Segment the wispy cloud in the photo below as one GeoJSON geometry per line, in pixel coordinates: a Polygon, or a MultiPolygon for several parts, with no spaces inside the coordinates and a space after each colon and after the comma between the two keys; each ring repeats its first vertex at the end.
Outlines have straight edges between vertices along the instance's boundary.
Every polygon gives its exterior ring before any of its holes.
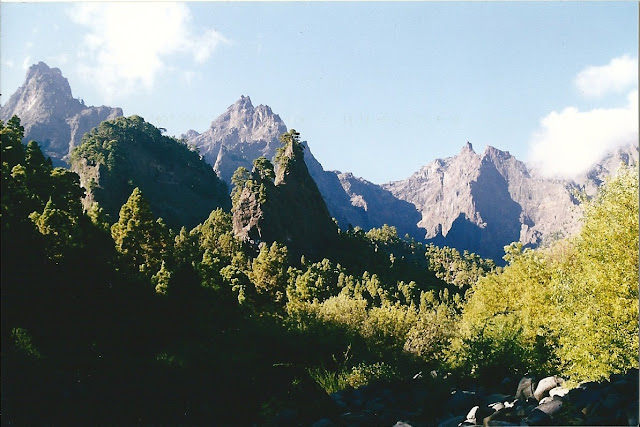
{"type": "Polygon", "coordinates": [[[78,57],[80,75],[97,84],[107,102],[120,95],[126,95],[142,89],[150,90],[155,86],[158,76],[168,69],[167,60],[174,55],[187,55],[196,63],[202,63],[208,60],[215,48],[226,40],[221,34],[212,29],[193,29],[192,16],[187,4],[179,3],[122,2],[124,3],[81,3],[74,5],[70,11],[70,15],[73,21],[87,28],[78,57]]]}
{"type": "Polygon", "coordinates": [[[609,151],[622,145],[638,141],[638,93],[637,89],[627,95],[627,105],[617,108],[603,108],[586,111],[580,111],[574,107],[569,107],[559,112],[553,111],[541,120],[539,129],[533,137],[530,144],[529,159],[540,171],[545,176],[571,179],[587,171],[609,151]]]}
{"type": "Polygon", "coordinates": [[[637,87],[638,77],[638,62],[637,58],[633,58],[627,55],[612,59],[607,65],[599,66],[590,66],[582,70],[576,77],[574,82],[578,90],[587,97],[597,97],[614,92],[621,93],[633,86],[637,87]]]}

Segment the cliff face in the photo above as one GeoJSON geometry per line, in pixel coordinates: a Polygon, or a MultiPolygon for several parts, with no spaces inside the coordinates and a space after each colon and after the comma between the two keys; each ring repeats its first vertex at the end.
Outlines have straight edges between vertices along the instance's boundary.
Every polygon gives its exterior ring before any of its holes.
{"type": "Polygon", "coordinates": [[[120,208],[135,187],[139,187],[150,204],[154,215],[162,217],[169,227],[177,228],[184,226],[190,228],[205,220],[211,211],[219,207],[229,210],[230,202],[226,185],[220,181],[214,171],[194,152],[174,139],[161,134],[161,131],[137,116],[104,122],[85,136],[82,143],[72,154],[72,169],[79,174],[81,182],[87,194],[83,202],[86,208],[96,200],[114,220],[118,218],[120,208]]]}
{"type": "Polygon", "coordinates": [[[227,111],[213,121],[208,130],[200,134],[192,130],[181,136],[190,143],[196,146],[203,157],[214,169],[220,178],[228,184],[231,184],[231,177],[237,168],[241,166],[251,170],[253,160],[262,156],[272,160],[276,149],[280,144],[278,138],[288,130],[278,115],[274,113],[268,106],[262,105],[254,107],[249,97],[242,96],[238,101],[229,107],[227,111]]]}
{"type": "Polygon", "coordinates": [[[337,228],[332,220],[323,198],[304,161],[304,146],[294,138],[287,142],[279,162],[274,180],[261,178],[257,171],[253,171],[253,185],[244,188],[233,211],[233,223],[234,233],[243,240],[255,245],[261,242],[271,243],[277,241],[286,245],[294,259],[302,255],[315,256],[324,252],[337,240],[337,228]]]}
{"type": "Polygon", "coordinates": [[[9,99],[5,105],[0,108],[0,119],[6,121],[14,115],[20,117],[22,126],[25,128],[24,141],[36,140],[45,154],[52,158],[55,166],[67,166],[68,156],[73,147],[78,145],[83,135],[103,121],[122,116],[122,110],[118,108],[104,107],[88,107],[73,97],[68,81],[58,68],[49,68],[43,61],[29,68],[24,83],[9,99]]]}
{"type": "Polygon", "coordinates": [[[577,230],[579,215],[578,204],[564,182],[533,178],[525,165],[506,152],[488,146],[482,155],[476,154],[468,142],[458,155],[445,159],[438,159],[424,167],[407,179],[382,185],[398,198],[413,203],[422,214],[418,226],[426,230],[425,237],[431,242],[473,252],[498,260],[502,258],[504,246],[514,241],[519,241],[527,245],[535,246],[555,236],[570,234],[577,230]]]}

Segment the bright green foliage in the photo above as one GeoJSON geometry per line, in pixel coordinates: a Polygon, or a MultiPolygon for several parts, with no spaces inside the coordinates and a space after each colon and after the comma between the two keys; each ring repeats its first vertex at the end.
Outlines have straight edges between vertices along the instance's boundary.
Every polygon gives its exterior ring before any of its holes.
{"type": "Polygon", "coordinates": [[[395,226],[389,226],[385,224],[380,228],[373,228],[365,233],[366,237],[375,243],[390,245],[399,243],[401,239],[398,237],[397,230],[395,226]]]}
{"type": "Polygon", "coordinates": [[[420,304],[416,321],[406,335],[404,346],[404,350],[426,360],[440,363],[444,362],[446,351],[449,347],[455,335],[455,323],[458,319],[456,304],[443,295],[438,299],[431,290],[430,292],[421,293],[420,304]]]}
{"type": "Polygon", "coordinates": [[[162,261],[161,267],[159,271],[151,278],[152,282],[155,286],[155,291],[159,294],[166,295],[168,291],[172,273],[166,268],[165,261],[162,261]]]}
{"type": "Polygon", "coordinates": [[[602,379],[613,373],[623,372],[630,367],[638,367],[638,251],[638,215],[638,167],[622,168],[616,177],[606,183],[596,198],[585,206],[584,225],[571,250],[564,265],[555,272],[552,283],[553,301],[557,306],[560,315],[557,324],[560,345],[558,352],[564,371],[570,376],[582,379],[602,379]]]}
{"type": "Polygon", "coordinates": [[[266,180],[273,181],[275,178],[274,165],[265,157],[263,156],[258,158],[253,161],[253,167],[255,172],[256,172],[262,181],[266,180]]]}
{"type": "Polygon", "coordinates": [[[149,204],[144,198],[140,190],[135,188],[126,203],[122,206],[118,222],[111,227],[111,233],[118,251],[122,256],[125,263],[134,271],[138,271],[149,278],[161,268],[162,261],[168,250],[168,231],[161,222],[154,220],[149,204]]]}
{"type": "Polygon", "coordinates": [[[429,269],[435,273],[437,277],[462,289],[467,289],[478,281],[479,278],[484,276],[496,269],[495,263],[489,259],[483,259],[476,254],[465,251],[462,255],[456,249],[447,247],[441,248],[431,244],[426,246],[426,256],[429,263],[429,269]]]}
{"type": "Polygon", "coordinates": [[[319,262],[307,265],[304,261],[301,266],[308,268],[303,272],[294,268],[289,268],[288,272],[289,278],[289,284],[287,288],[287,297],[290,304],[295,301],[302,301],[311,302],[315,300],[324,300],[333,295],[337,294],[339,290],[338,281],[339,274],[344,274],[344,270],[338,265],[334,265],[330,260],[326,258],[319,262]]]}
{"type": "Polygon", "coordinates": [[[41,234],[45,236],[46,250],[49,258],[54,259],[62,257],[66,249],[71,247],[78,238],[79,228],[77,227],[78,217],[72,216],[69,212],[62,209],[58,209],[50,199],[46,205],[42,213],[33,212],[30,216],[36,227],[41,234]]]}
{"type": "Polygon", "coordinates": [[[226,266],[220,270],[220,275],[230,287],[236,296],[237,300],[240,305],[251,305],[254,303],[255,293],[255,288],[252,284],[249,275],[250,267],[251,263],[242,252],[237,252],[232,259],[229,265],[226,266]]]}
{"type": "Polygon", "coordinates": [[[288,268],[287,259],[287,248],[275,242],[270,246],[263,243],[260,246],[260,251],[258,255],[252,262],[252,268],[249,273],[249,277],[253,283],[258,294],[266,296],[271,301],[280,304],[285,302],[286,289],[288,280],[287,272],[288,268]]]}
{"type": "Polygon", "coordinates": [[[554,340],[550,333],[552,311],[548,305],[549,283],[551,272],[541,252],[529,250],[518,252],[521,246],[508,248],[507,253],[511,262],[501,274],[491,274],[481,279],[470,288],[472,293],[464,309],[464,313],[459,325],[460,336],[453,344],[450,355],[454,366],[462,369],[465,373],[477,376],[494,376],[519,375],[528,372],[548,372],[553,367],[548,365],[551,349],[554,345],[554,340]]]}
{"type": "Polygon", "coordinates": [[[276,150],[275,162],[279,170],[286,171],[288,167],[292,157],[284,156],[285,151],[288,146],[290,146],[294,152],[301,151],[305,148],[300,139],[300,133],[294,129],[290,129],[287,133],[281,135],[279,138],[282,144],[283,145],[276,150]]]}
{"type": "Polygon", "coordinates": [[[577,381],[602,379],[638,365],[638,171],[636,167],[621,170],[617,176],[606,183],[596,198],[586,204],[583,228],[577,237],[559,242],[544,250],[522,250],[522,244],[513,244],[505,248],[508,265],[501,274],[491,274],[481,279],[473,286],[459,326],[459,335],[450,349],[450,362],[467,374],[478,376],[513,374],[528,372],[551,372],[558,366],[562,375],[577,381]]]}
{"type": "Polygon", "coordinates": [[[231,180],[233,187],[231,194],[232,207],[234,210],[237,206],[237,203],[245,187],[253,188],[253,182],[251,179],[251,173],[244,167],[240,167],[232,174],[231,180]]]}

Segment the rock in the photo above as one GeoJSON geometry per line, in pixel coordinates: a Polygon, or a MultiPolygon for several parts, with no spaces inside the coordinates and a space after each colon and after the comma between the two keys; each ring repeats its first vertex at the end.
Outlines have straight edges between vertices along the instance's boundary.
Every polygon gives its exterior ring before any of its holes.
{"type": "Polygon", "coordinates": [[[535,246],[557,231],[567,235],[579,230],[579,217],[574,208],[578,203],[567,187],[568,183],[538,177],[523,163],[507,152],[488,146],[482,154],[476,154],[471,145],[467,143],[456,156],[434,160],[406,179],[381,185],[400,199],[405,200],[415,205],[422,217],[418,225],[425,230],[428,241],[440,246],[453,247],[461,251],[465,249],[486,258],[491,258],[499,262],[504,254],[504,246],[515,241],[535,246]]]}
{"type": "Polygon", "coordinates": [[[510,400],[511,396],[503,394],[491,394],[486,396],[482,396],[480,399],[483,405],[488,405],[500,402],[501,403],[510,400]]]}
{"type": "Polygon", "coordinates": [[[499,411],[505,408],[506,406],[501,402],[497,402],[495,403],[489,404],[488,407],[492,409],[495,412],[499,411]]]}
{"type": "Polygon", "coordinates": [[[553,397],[555,396],[562,397],[566,396],[569,392],[569,390],[560,386],[549,390],[549,396],[553,397]]]}
{"type": "Polygon", "coordinates": [[[451,398],[447,402],[445,406],[447,410],[453,413],[460,413],[467,410],[469,408],[477,405],[478,399],[475,392],[469,391],[459,391],[457,390],[452,393],[451,398]]]}
{"type": "Polygon", "coordinates": [[[557,387],[564,383],[564,380],[558,377],[554,376],[550,376],[543,379],[539,381],[536,388],[534,392],[534,397],[539,401],[545,396],[547,395],[550,390],[557,387]]]}
{"type": "Polygon", "coordinates": [[[259,242],[264,242],[270,245],[275,241],[286,245],[291,259],[299,259],[303,255],[313,258],[327,253],[334,245],[338,238],[337,228],[330,215],[325,202],[304,161],[304,148],[297,136],[291,136],[286,144],[282,153],[280,166],[276,166],[275,180],[260,176],[259,171],[253,171],[252,178],[255,184],[253,188],[245,187],[239,197],[233,213],[233,230],[235,235],[242,240],[257,247],[259,242]]]}
{"type": "Polygon", "coordinates": [[[470,422],[474,424],[476,423],[476,414],[479,408],[479,406],[474,406],[468,413],[466,416],[466,417],[465,421],[470,422]]]}
{"type": "Polygon", "coordinates": [[[536,408],[524,419],[525,425],[546,426],[551,425],[552,421],[551,417],[549,415],[537,408],[536,408]]]}
{"type": "Polygon", "coordinates": [[[523,377],[519,382],[515,396],[516,399],[521,400],[526,400],[530,398],[534,397],[535,383],[533,377],[523,377]]]}
{"type": "Polygon", "coordinates": [[[438,424],[438,427],[456,427],[462,422],[465,420],[465,416],[454,416],[456,417],[449,418],[443,421],[438,424]]]}
{"type": "Polygon", "coordinates": [[[552,416],[559,411],[562,407],[562,401],[560,400],[553,400],[553,399],[549,401],[544,403],[542,403],[535,409],[541,411],[550,416],[552,416]]]}

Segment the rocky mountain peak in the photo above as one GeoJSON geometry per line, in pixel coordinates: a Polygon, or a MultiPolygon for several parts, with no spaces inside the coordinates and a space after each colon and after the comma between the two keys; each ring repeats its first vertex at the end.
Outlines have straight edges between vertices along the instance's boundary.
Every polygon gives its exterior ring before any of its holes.
{"type": "Polygon", "coordinates": [[[78,145],[83,135],[102,121],[122,116],[122,109],[102,106],[98,107],[86,107],[82,101],[74,98],[68,81],[59,68],[50,68],[45,62],[39,62],[28,69],[24,83],[9,99],[5,105],[0,108],[0,120],[5,121],[16,115],[21,119],[21,123],[25,130],[24,141],[36,140],[46,155],[51,157],[56,166],[66,166],[66,161],[71,150],[74,146],[78,145]]]}
{"type": "Polygon", "coordinates": [[[243,95],[221,115],[213,120],[208,130],[200,134],[194,131],[190,131],[183,135],[188,143],[195,145],[206,161],[213,166],[218,176],[228,184],[231,184],[231,177],[236,169],[241,166],[251,170],[253,159],[263,156],[269,159],[274,159],[276,149],[280,144],[278,137],[287,132],[287,127],[278,115],[274,113],[271,108],[265,105],[254,106],[249,96],[243,95]]]}
{"type": "Polygon", "coordinates": [[[61,116],[68,117],[79,113],[83,108],[82,103],[73,98],[69,83],[58,68],[51,68],[43,62],[39,62],[28,69],[24,83],[10,98],[8,102],[2,108],[2,119],[10,111],[19,115],[22,121],[34,121],[38,122],[45,121],[50,117],[61,116]]]}

